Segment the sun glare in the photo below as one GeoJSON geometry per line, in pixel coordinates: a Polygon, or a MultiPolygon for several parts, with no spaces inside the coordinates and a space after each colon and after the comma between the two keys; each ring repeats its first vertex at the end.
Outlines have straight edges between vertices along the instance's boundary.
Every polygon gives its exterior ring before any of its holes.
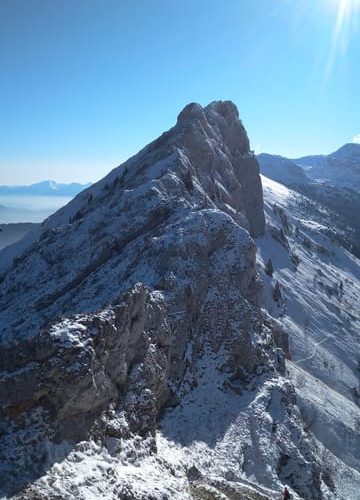
{"type": "Polygon", "coordinates": [[[328,60],[327,69],[327,75],[329,75],[333,69],[337,56],[345,54],[350,42],[351,38],[356,34],[358,26],[360,10],[360,0],[336,0],[335,9],[336,7],[336,18],[331,48],[328,60]]]}
{"type": "Polygon", "coordinates": [[[337,35],[341,34],[342,31],[347,30],[352,27],[353,23],[357,22],[356,21],[356,17],[357,13],[360,7],[360,0],[338,0],[336,27],[335,34],[337,35]]]}

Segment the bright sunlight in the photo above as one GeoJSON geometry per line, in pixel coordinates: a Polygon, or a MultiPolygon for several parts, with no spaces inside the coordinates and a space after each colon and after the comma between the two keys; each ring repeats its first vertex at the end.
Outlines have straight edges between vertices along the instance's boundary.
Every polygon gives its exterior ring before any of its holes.
{"type": "Polygon", "coordinates": [[[355,35],[358,29],[360,9],[360,0],[336,0],[336,6],[337,12],[335,25],[331,49],[328,60],[327,73],[329,74],[332,70],[338,55],[344,55],[348,47],[352,37],[355,35]]]}

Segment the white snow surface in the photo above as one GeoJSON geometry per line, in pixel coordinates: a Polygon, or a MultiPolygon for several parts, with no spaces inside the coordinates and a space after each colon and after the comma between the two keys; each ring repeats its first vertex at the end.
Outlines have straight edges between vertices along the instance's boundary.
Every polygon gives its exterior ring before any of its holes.
{"type": "MultiPolygon", "coordinates": [[[[324,499],[352,500],[357,498],[360,485],[359,458],[360,442],[359,438],[360,412],[355,396],[358,385],[360,269],[358,260],[322,234],[323,225],[311,219],[303,210],[300,195],[266,177],[262,178],[268,226],[283,228],[283,220],[273,205],[282,208],[291,227],[287,248],[273,237],[269,229],[258,241],[258,266],[264,282],[263,306],[284,328],[290,336],[292,360],[287,362],[287,376],[283,377],[262,370],[242,388],[230,384],[226,373],[222,372],[222,353],[205,352],[195,368],[191,366],[192,346],[189,342],[185,355],[189,368],[178,391],[179,405],[167,410],[161,420],[155,437],[157,452],[153,452],[153,438],[143,439],[135,436],[129,440],[110,439],[106,448],[99,443],[83,442],[64,454],[54,448],[49,452],[62,457],[34,486],[41,499],[50,493],[65,498],[113,500],[125,495],[135,499],[191,499],[194,486],[199,482],[188,478],[190,467],[196,466],[204,482],[219,495],[225,495],[225,487],[254,499],[278,499],[286,479],[280,481],[275,471],[282,455],[297,456],[299,461],[290,466],[289,474],[310,474],[311,461],[306,454],[307,447],[311,445],[322,462],[335,487],[331,488],[324,481],[321,486],[324,499]],[[274,302],[271,294],[276,279],[280,284],[283,299],[279,304],[274,302]],[[264,264],[270,256],[273,262],[274,272],[272,279],[263,272],[264,264]],[[291,403],[292,383],[296,389],[296,400],[301,412],[291,403]],[[295,252],[299,259],[296,269],[290,254],[295,252]]],[[[83,325],[72,322],[67,329],[65,321],[50,333],[66,342],[79,342],[83,325]]],[[[308,498],[299,496],[293,491],[293,499],[308,498]]],[[[199,228],[190,224],[190,230],[197,232],[199,228]]],[[[176,236],[181,243],[181,235],[175,232],[176,236]]],[[[201,246],[201,230],[198,236],[201,246]]]]}
{"type": "Polygon", "coordinates": [[[286,237],[290,250],[273,238],[269,229],[263,237],[257,239],[259,269],[264,280],[263,305],[283,326],[290,336],[292,361],[288,363],[290,377],[296,386],[297,400],[309,429],[314,434],[322,456],[326,457],[336,488],[336,498],[346,499],[359,498],[360,476],[360,414],[359,403],[360,319],[360,271],[359,260],[327,237],[324,233],[325,226],[311,219],[311,213],[305,212],[300,195],[267,178],[262,176],[267,223],[280,229],[285,227],[274,206],[283,208],[291,228],[286,237]],[[280,285],[283,300],[279,303],[274,303],[272,292],[276,280],[280,285]],[[274,271],[272,279],[262,271],[269,257],[273,262],[274,271]],[[299,262],[296,267],[290,255],[295,253],[299,262]]]}
{"type": "MultiPolygon", "coordinates": [[[[84,442],[79,444],[60,462],[53,465],[47,475],[35,483],[37,495],[46,495],[50,491],[61,498],[96,499],[113,500],[126,494],[135,499],[192,499],[192,481],[186,474],[193,465],[201,472],[206,483],[216,485],[217,495],[221,489],[222,481],[226,478],[227,487],[251,496],[243,498],[263,499],[278,498],[283,486],[276,476],[274,465],[278,462],[281,451],[292,451],[299,446],[299,441],[308,440],[305,432],[298,429],[296,425],[297,415],[292,413],[290,407],[284,402],[290,386],[288,381],[275,374],[273,378],[264,373],[251,380],[242,394],[238,394],[227,387],[227,376],[220,370],[223,359],[221,352],[215,354],[209,350],[201,359],[196,368],[200,383],[195,387],[190,387],[194,374],[190,370],[178,392],[182,402],[173,409],[168,410],[160,422],[156,438],[157,454],[149,452],[153,438],[145,439],[138,437],[124,441],[116,439],[109,440],[107,449],[94,442],[84,442]],[[272,429],[274,419],[278,426],[276,435],[272,429]]],[[[294,493],[293,499],[301,498],[294,493]]]]}

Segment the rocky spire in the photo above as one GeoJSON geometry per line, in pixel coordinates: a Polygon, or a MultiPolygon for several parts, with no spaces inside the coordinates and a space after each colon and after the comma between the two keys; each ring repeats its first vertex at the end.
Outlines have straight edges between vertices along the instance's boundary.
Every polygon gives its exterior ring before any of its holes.
{"type": "MultiPolygon", "coordinates": [[[[97,309],[136,282],[123,279],[134,276],[133,267],[124,272],[125,254],[132,257],[144,250],[132,248],[136,244],[141,245],[141,238],[150,238],[156,233],[162,233],[166,227],[185,215],[208,209],[217,211],[220,216],[228,216],[236,225],[249,231],[253,237],[264,231],[264,219],[262,191],[257,160],[250,151],[247,134],[239,118],[236,106],[228,101],[216,101],[204,108],[197,104],[190,104],[180,113],[175,126],[96,184],[78,195],[72,202],[45,221],[39,240],[15,260],[13,268],[4,274],[0,297],[0,339],[10,339],[30,335],[55,315],[97,309]],[[118,282],[102,286],[105,267],[111,264],[118,273],[118,282]],[[94,296],[91,291],[96,274],[101,291],[94,296]],[[18,318],[24,318],[20,324],[18,318]],[[32,270],[29,276],[29,265],[32,270]]],[[[139,269],[136,280],[144,282],[144,277],[139,269]]],[[[155,284],[146,277],[146,284],[151,287],[155,284]]],[[[151,258],[156,260],[154,251],[151,258]]]]}
{"type": "MultiPolygon", "coordinates": [[[[160,414],[166,406],[175,405],[193,389],[211,379],[217,394],[239,395],[251,383],[252,391],[257,389],[252,377],[261,374],[260,392],[267,376],[272,380],[285,367],[272,336],[271,325],[265,323],[259,304],[261,287],[256,268],[256,247],[252,238],[264,230],[263,200],[258,166],[236,108],[232,103],[219,101],[204,108],[192,103],[180,113],[176,125],[98,183],[80,194],[69,204],[44,222],[39,239],[18,256],[0,280],[0,461],[7,464],[0,478],[0,494],[12,495],[21,490],[21,499],[40,498],[35,492],[37,478],[45,476],[55,461],[64,463],[66,454],[80,442],[99,443],[115,456],[120,456],[131,438],[147,447],[143,453],[156,453],[155,432],[160,414]]],[[[284,416],[292,400],[291,387],[284,384],[283,393],[277,395],[284,416]]],[[[122,478],[115,498],[131,498],[124,492],[122,478]]],[[[77,487],[74,481],[66,480],[72,496],[77,487]]],[[[106,477],[103,492],[113,480],[106,477]]]]}

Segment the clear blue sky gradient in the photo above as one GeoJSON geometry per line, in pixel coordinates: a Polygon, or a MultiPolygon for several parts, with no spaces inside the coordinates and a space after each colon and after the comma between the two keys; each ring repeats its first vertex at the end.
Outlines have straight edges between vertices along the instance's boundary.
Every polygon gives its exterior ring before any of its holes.
{"type": "Polygon", "coordinates": [[[236,103],[254,149],[294,157],[312,153],[330,153],[360,133],[360,33],[353,30],[346,48],[341,49],[330,71],[326,70],[330,53],[338,0],[0,0],[0,184],[27,183],[50,178],[60,181],[95,181],[175,123],[177,114],[187,103],[195,101],[204,105],[215,99],[231,99],[236,103]]]}

